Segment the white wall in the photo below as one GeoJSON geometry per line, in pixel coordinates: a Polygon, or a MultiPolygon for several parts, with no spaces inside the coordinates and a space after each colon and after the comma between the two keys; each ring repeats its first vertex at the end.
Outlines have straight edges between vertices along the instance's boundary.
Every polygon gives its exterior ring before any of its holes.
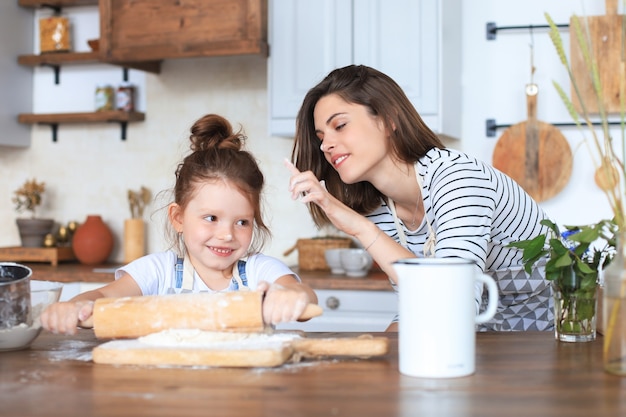
{"type": "MultiPolygon", "coordinates": [[[[111,260],[122,261],[121,239],[123,222],[130,215],[125,192],[146,186],[156,194],[173,186],[175,166],[188,149],[188,129],[196,119],[209,112],[222,114],[235,124],[241,124],[249,137],[248,146],[257,157],[267,180],[266,213],[275,237],[266,253],[279,257],[301,237],[314,237],[317,233],[304,207],[290,199],[287,190],[288,175],[281,160],[290,155],[292,141],[267,135],[267,59],[259,57],[218,57],[164,61],[159,76],[130,70],[131,81],[139,86],[139,109],[146,112],[146,121],[129,125],[126,141],[121,141],[118,125],[60,125],[57,144],[52,142],[50,129],[45,126],[32,126],[32,146],[26,149],[0,148],[0,212],[0,247],[20,245],[11,195],[26,179],[34,177],[46,182],[48,191],[40,215],[54,218],[62,224],[72,220],[83,221],[88,214],[100,214],[113,230],[117,240],[111,260]]],[[[544,12],[550,13],[556,23],[568,23],[571,13],[604,14],[604,2],[588,0],[583,2],[556,0],[464,0],[463,5],[463,139],[449,144],[489,162],[501,130],[492,139],[485,135],[485,119],[494,118],[499,124],[516,123],[526,120],[525,86],[530,80],[530,34],[528,30],[498,32],[496,40],[486,41],[485,24],[493,20],[498,26],[545,25],[544,12]]],[[[114,67],[95,65],[68,65],[61,68],[61,85],[54,85],[52,71],[46,67],[35,69],[34,112],[92,111],[95,84],[105,81],[117,84],[121,81],[121,69],[114,67]]],[[[575,129],[563,129],[574,152],[573,174],[566,189],[541,205],[561,224],[589,223],[611,215],[604,196],[593,184],[593,167],[584,147],[576,148],[581,136],[575,129]]],[[[567,79],[545,29],[534,29],[534,80],[539,86],[538,119],[547,122],[570,122],[569,117],[552,86],[553,79],[567,86],[567,79]]],[[[87,50],[86,39],[98,38],[97,8],[82,7],[64,10],[75,23],[75,50],[87,50]]],[[[148,251],[164,250],[162,209],[170,197],[161,195],[148,209],[148,251]]],[[[293,253],[285,261],[295,264],[298,253],[293,253]]],[[[567,30],[561,33],[567,43],[567,30]]]]}

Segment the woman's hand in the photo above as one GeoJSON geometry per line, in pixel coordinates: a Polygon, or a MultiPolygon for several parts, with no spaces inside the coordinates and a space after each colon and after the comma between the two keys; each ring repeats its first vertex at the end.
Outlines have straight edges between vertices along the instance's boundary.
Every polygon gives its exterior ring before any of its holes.
{"type": "Polygon", "coordinates": [[[275,324],[283,322],[296,322],[303,313],[310,301],[309,296],[305,290],[298,288],[298,284],[294,285],[285,286],[275,283],[270,285],[269,282],[261,281],[256,289],[264,293],[264,297],[262,311],[264,324],[275,324]]]}
{"type": "Polygon", "coordinates": [[[292,199],[299,200],[304,203],[313,203],[319,206],[336,228],[349,235],[357,237],[358,233],[362,231],[365,223],[370,224],[368,220],[344,204],[329,193],[325,187],[323,180],[319,181],[311,171],[300,172],[289,160],[285,159],[285,165],[289,170],[291,174],[289,185],[289,189],[292,199]]]}
{"type": "Polygon", "coordinates": [[[43,328],[54,333],[58,333],[70,335],[76,334],[78,326],[89,319],[92,316],[94,303],[93,301],[70,301],[54,303],[44,310],[40,317],[41,323],[43,328]]]}

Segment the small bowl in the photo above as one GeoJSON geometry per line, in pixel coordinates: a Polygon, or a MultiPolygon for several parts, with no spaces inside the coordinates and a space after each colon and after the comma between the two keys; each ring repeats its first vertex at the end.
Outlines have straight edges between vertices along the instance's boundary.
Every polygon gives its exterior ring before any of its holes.
{"type": "Polygon", "coordinates": [[[87,40],[87,42],[92,51],[95,52],[99,51],[99,39],[89,39],[91,40],[87,40]]]}
{"type": "Polygon", "coordinates": [[[4,329],[0,329],[0,351],[9,351],[27,349],[40,333],[42,329],[40,321],[40,316],[47,306],[59,301],[64,284],[56,282],[30,280],[30,295],[31,305],[28,323],[21,323],[15,326],[4,329]]]}

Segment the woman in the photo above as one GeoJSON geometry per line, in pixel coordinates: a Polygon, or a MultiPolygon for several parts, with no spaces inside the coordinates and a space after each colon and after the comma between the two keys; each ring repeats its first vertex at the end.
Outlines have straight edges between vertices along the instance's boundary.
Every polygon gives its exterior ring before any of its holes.
{"type": "MultiPolygon", "coordinates": [[[[392,263],[398,259],[419,256],[429,256],[471,259],[480,270],[493,276],[500,288],[498,313],[491,321],[481,326],[479,330],[551,330],[553,325],[551,289],[540,264],[529,276],[523,271],[521,250],[507,246],[512,242],[531,239],[548,231],[539,221],[547,217],[537,203],[512,179],[488,165],[463,153],[445,147],[438,138],[424,123],[400,87],[388,76],[372,68],[353,65],[335,70],[307,93],[297,118],[296,136],[292,157],[290,188],[293,197],[309,203],[309,209],[316,224],[321,227],[330,223],[359,241],[389,277],[395,289],[397,281],[392,263]]],[[[482,287],[476,286],[477,311],[482,303],[482,287]]],[[[392,323],[390,330],[396,329],[397,323],[392,323]]]]}

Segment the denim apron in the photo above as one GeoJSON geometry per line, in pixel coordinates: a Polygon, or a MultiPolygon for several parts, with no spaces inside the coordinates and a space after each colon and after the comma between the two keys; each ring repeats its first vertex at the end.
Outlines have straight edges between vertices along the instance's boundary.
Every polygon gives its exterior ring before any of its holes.
{"type": "MultiPolygon", "coordinates": [[[[175,266],[175,288],[168,288],[168,293],[187,293],[193,291],[194,270],[188,258],[177,257],[177,260],[175,266]]],[[[236,268],[233,268],[233,276],[230,284],[226,291],[250,290],[248,285],[245,268],[246,264],[245,260],[238,260],[236,268]]]]}

